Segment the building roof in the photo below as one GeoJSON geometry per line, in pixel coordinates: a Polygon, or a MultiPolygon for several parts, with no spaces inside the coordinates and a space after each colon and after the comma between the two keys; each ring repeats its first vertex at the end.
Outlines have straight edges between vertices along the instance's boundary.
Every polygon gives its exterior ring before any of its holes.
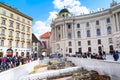
{"type": "Polygon", "coordinates": [[[32,34],[32,43],[35,42],[35,43],[40,42],[41,43],[33,33],[32,34]]]}
{"type": "Polygon", "coordinates": [[[63,13],[67,12],[65,13],[69,13],[68,9],[65,8],[63,9],[59,12],[59,14],[63,13]]]}
{"type": "Polygon", "coordinates": [[[22,16],[27,18],[28,19],[32,20],[33,22],[33,18],[32,18],[25,14],[19,11],[18,9],[14,8],[13,7],[8,5],[8,4],[1,2],[0,3],[0,7],[3,7],[11,11],[13,11],[13,12],[18,14],[22,16]]]}
{"type": "Polygon", "coordinates": [[[50,37],[50,33],[52,32],[47,32],[43,34],[40,36],[40,39],[49,39],[50,37]]]}

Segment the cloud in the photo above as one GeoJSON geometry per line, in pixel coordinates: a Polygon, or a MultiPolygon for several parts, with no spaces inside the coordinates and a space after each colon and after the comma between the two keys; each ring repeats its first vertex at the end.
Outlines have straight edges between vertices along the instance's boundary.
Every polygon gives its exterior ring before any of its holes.
{"type": "Polygon", "coordinates": [[[89,13],[89,9],[84,6],[81,6],[81,4],[79,0],[54,0],[53,3],[55,8],[58,9],[63,9],[64,6],[66,6],[70,12],[74,14],[75,15],[88,14],[89,13]]]}
{"type": "Polygon", "coordinates": [[[50,25],[53,19],[57,18],[56,17],[57,12],[55,11],[51,12],[49,12],[50,15],[46,21],[44,22],[40,20],[36,21],[34,25],[33,26],[33,32],[36,36],[38,39],[40,38],[38,37],[48,31],[51,31],[51,29],[50,25]]]}
{"type": "MultiPolygon", "coordinates": [[[[81,6],[81,4],[79,0],[54,0],[53,2],[55,10],[56,10],[56,9],[60,11],[60,10],[64,8],[65,5],[71,13],[75,15],[79,15],[85,13],[83,14],[88,14],[89,13],[89,9],[84,6],[81,6]]],[[[59,13],[56,11],[52,11],[48,13],[50,14],[49,15],[48,19],[45,20],[47,21],[42,21],[40,20],[36,21],[34,25],[33,26],[33,32],[36,36],[37,37],[38,37],[46,32],[51,30],[50,23],[51,25],[52,19],[53,21],[56,17],[56,13],[57,14],[59,13]]]]}

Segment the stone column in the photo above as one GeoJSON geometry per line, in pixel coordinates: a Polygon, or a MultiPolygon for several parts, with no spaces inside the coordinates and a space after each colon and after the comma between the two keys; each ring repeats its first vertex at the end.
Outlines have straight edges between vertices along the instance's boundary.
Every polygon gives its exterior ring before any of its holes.
{"type": "Polygon", "coordinates": [[[117,28],[118,30],[116,31],[120,31],[119,26],[118,18],[118,14],[116,12],[115,16],[116,14],[116,22],[117,28]]]}
{"type": "Polygon", "coordinates": [[[113,18],[112,22],[113,26],[112,24],[114,32],[118,31],[117,30],[116,21],[115,23],[116,19],[115,21],[115,15],[113,13],[113,18]]]}

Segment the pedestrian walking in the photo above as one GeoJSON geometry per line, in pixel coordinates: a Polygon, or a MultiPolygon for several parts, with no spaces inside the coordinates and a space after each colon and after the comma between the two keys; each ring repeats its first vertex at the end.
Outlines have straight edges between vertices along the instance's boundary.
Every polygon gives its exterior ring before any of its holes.
{"type": "Polygon", "coordinates": [[[119,54],[118,51],[117,51],[113,53],[113,57],[116,62],[119,58],[119,54]]]}

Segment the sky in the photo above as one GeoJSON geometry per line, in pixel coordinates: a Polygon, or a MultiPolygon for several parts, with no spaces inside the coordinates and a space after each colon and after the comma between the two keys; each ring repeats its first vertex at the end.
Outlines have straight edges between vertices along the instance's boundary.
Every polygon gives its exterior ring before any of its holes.
{"type": "MultiPolygon", "coordinates": [[[[51,30],[50,25],[52,20],[56,18],[56,14],[59,13],[60,10],[64,8],[64,6],[72,13],[75,15],[80,15],[80,13],[88,14],[90,11],[94,11],[96,12],[99,8],[103,8],[105,9],[110,8],[110,2],[111,4],[112,0],[0,0],[0,2],[4,2],[9,5],[17,9],[21,12],[33,18],[32,31],[36,36],[37,37],[38,37],[46,32],[51,30]]],[[[116,0],[114,1],[120,2],[120,0],[116,0]]]]}

